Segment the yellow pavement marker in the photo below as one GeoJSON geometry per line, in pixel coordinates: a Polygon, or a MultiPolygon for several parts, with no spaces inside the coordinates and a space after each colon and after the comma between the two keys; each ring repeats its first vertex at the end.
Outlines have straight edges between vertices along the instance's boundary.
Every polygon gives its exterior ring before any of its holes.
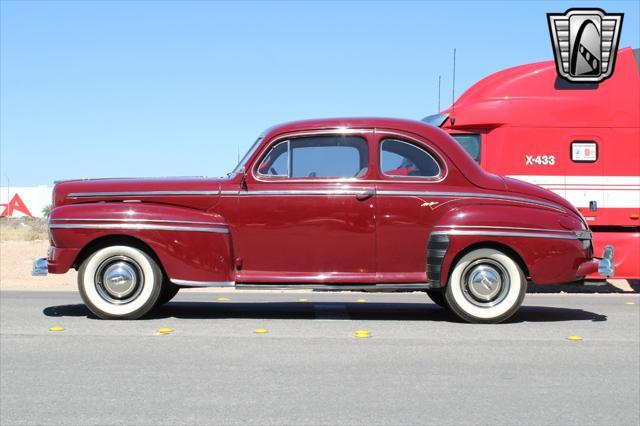
{"type": "Polygon", "coordinates": [[[567,337],[567,340],[574,341],[578,341],[583,340],[583,337],[581,336],[576,335],[572,335],[567,337]]]}
{"type": "Polygon", "coordinates": [[[164,336],[170,333],[164,333],[157,331],[152,334],[154,336],[164,336]]]}
{"type": "Polygon", "coordinates": [[[58,325],[50,327],[49,331],[60,332],[65,330],[64,327],[58,325]]]}
{"type": "Polygon", "coordinates": [[[262,334],[270,332],[269,331],[269,330],[262,328],[258,328],[254,330],[254,333],[258,334],[262,334]]]}
{"type": "Polygon", "coordinates": [[[229,298],[223,297],[219,297],[218,296],[217,301],[228,301],[232,300],[229,298]]]}
{"type": "Polygon", "coordinates": [[[355,335],[356,338],[368,338],[372,336],[368,330],[356,330],[355,335]]]}
{"type": "Polygon", "coordinates": [[[299,300],[298,298],[298,302],[308,302],[308,299],[304,298],[300,298],[299,300]]]}
{"type": "Polygon", "coordinates": [[[166,335],[173,332],[174,331],[172,328],[166,327],[160,327],[157,331],[152,334],[155,336],[157,336],[166,335]]]}
{"type": "Polygon", "coordinates": [[[360,298],[361,299],[357,299],[356,302],[361,303],[365,303],[366,301],[366,299],[360,298]]]}
{"type": "Polygon", "coordinates": [[[634,305],[637,303],[632,301],[628,301],[624,303],[627,305],[634,305]]]}

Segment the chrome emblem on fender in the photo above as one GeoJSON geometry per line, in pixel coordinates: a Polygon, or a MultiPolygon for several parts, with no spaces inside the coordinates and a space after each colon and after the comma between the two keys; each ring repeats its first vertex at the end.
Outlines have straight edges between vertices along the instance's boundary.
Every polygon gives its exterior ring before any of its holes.
{"type": "Polygon", "coordinates": [[[608,14],[600,9],[569,9],[563,14],[547,13],[549,27],[558,74],[563,78],[572,82],[600,82],[610,77],[613,72],[623,18],[623,14],[608,14]]]}
{"type": "Polygon", "coordinates": [[[420,205],[423,207],[429,207],[433,208],[439,204],[439,202],[424,202],[424,203],[420,205]]]}

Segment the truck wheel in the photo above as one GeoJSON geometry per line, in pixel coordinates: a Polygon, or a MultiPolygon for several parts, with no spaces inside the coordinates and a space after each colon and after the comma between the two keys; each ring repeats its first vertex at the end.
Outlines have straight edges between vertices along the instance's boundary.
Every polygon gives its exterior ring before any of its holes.
{"type": "Polygon", "coordinates": [[[449,309],[445,298],[445,294],[443,290],[441,289],[432,289],[430,290],[426,290],[426,292],[430,299],[436,304],[444,308],[449,309]]]}
{"type": "Polygon", "coordinates": [[[502,252],[492,249],[478,249],[468,253],[461,258],[453,268],[445,293],[445,298],[450,308],[457,316],[466,321],[474,323],[498,323],[504,321],[515,313],[522,303],[526,292],[526,279],[519,265],[510,257],[502,252]]]}
{"type": "Polygon", "coordinates": [[[78,286],[83,301],[94,314],[103,319],[136,319],[144,315],[155,306],[161,294],[163,278],[161,270],[156,262],[144,252],[134,247],[117,245],[103,248],[90,255],[82,264],[78,273],[78,286]]]}
{"type": "Polygon", "coordinates": [[[163,285],[160,296],[157,303],[158,306],[162,305],[169,302],[176,296],[180,289],[179,287],[166,280],[163,285]]]}

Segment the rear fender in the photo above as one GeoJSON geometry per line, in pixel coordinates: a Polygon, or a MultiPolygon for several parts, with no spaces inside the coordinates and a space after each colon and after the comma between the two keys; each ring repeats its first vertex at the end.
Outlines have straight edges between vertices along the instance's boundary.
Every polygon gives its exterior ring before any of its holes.
{"type": "Polygon", "coordinates": [[[183,282],[224,282],[233,281],[232,247],[228,225],[222,216],[188,208],[149,203],[136,203],[122,202],[106,203],[102,202],[60,206],[53,209],[49,221],[52,244],[58,252],[78,253],[74,257],[66,260],[67,265],[57,265],[57,272],[63,272],[73,266],[77,268],[87,255],[103,242],[133,239],[140,241],[150,249],[160,262],[165,273],[172,281],[183,282]]]}
{"type": "Polygon", "coordinates": [[[566,228],[580,229],[581,223],[572,215],[551,209],[522,205],[494,204],[468,205],[455,207],[439,218],[431,233],[430,242],[435,240],[440,251],[430,250],[431,254],[439,254],[438,265],[428,259],[428,268],[439,275],[430,274],[429,278],[435,285],[445,286],[450,272],[461,255],[474,248],[491,247],[504,251],[517,261],[525,273],[535,282],[541,284],[561,283],[575,280],[578,266],[588,258],[581,241],[577,239],[575,232],[566,228]],[[446,252],[441,252],[446,246],[446,252]]]}

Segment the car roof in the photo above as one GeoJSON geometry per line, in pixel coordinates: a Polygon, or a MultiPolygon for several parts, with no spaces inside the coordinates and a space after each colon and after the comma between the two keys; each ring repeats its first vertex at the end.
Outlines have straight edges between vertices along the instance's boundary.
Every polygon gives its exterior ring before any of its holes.
{"type": "Polygon", "coordinates": [[[342,118],[326,118],[295,121],[274,126],[264,132],[262,136],[267,141],[286,133],[331,129],[379,129],[396,130],[414,134],[426,139],[435,145],[445,157],[449,158],[469,181],[478,186],[490,189],[504,189],[504,183],[498,178],[483,171],[480,167],[450,135],[441,129],[417,120],[394,118],[372,117],[344,117],[342,118]]]}
{"type": "Polygon", "coordinates": [[[344,128],[350,129],[359,128],[387,128],[412,131],[420,133],[420,130],[424,131],[426,127],[430,127],[419,121],[407,119],[379,117],[336,117],[334,118],[324,118],[301,120],[284,123],[269,128],[265,133],[273,135],[287,132],[303,130],[314,130],[344,128]]]}

